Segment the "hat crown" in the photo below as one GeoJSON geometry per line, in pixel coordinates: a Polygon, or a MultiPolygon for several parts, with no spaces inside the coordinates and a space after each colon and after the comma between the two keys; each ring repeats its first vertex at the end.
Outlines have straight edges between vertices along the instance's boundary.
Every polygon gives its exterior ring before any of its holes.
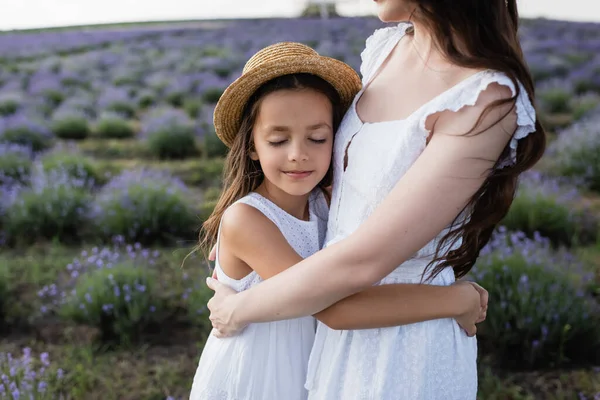
{"type": "Polygon", "coordinates": [[[243,72],[244,74],[262,65],[266,62],[271,62],[288,58],[309,57],[319,56],[317,52],[308,46],[299,43],[289,42],[284,42],[282,43],[278,43],[267,47],[258,52],[252,57],[248,61],[245,65],[243,72]]]}

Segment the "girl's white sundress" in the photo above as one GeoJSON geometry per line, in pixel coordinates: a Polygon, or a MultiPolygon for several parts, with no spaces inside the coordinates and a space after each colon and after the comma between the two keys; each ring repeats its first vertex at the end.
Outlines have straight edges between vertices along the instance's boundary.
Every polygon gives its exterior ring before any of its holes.
{"type": "MultiPolygon", "coordinates": [[[[306,385],[310,400],[470,400],[477,398],[477,338],[469,338],[453,319],[439,319],[398,327],[364,330],[336,331],[319,322],[310,361],[306,385]]],[[[433,99],[403,120],[371,123],[362,122],[355,111],[356,103],[362,92],[357,95],[336,136],[334,151],[334,184],[325,247],[346,237],[365,221],[412,165],[425,148],[428,132],[425,127],[426,116],[445,110],[457,111],[463,107],[475,104],[480,93],[494,81],[515,91],[513,83],[505,74],[494,71],[483,71],[472,76],[433,99]],[[347,150],[347,166],[344,171],[344,158],[347,150]]],[[[368,39],[362,58],[363,91],[410,25],[402,23],[395,27],[379,29],[368,39]]],[[[380,283],[418,283],[444,231],[435,239],[387,276],[380,283]]],[[[518,129],[510,144],[511,153],[505,163],[511,163],[516,154],[517,140],[534,131],[535,113],[524,89],[519,83],[521,91],[516,104],[518,129]]],[[[455,281],[452,269],[446,269],[430,283],[438,285],[450,285],[455,281]]]]}
{"type": "MultiPolygon", "coordinates": [[[[203,350],[194,379],[189,400],[306,400],[308,393],[304,388],[309,356],[314,340],[316,324],[313,316],[275,322],[251,324],[240,335],[230,338],[220,339],[210,336],[203,350]]],[[[320,249],[324,241],[327,222],[328,206],[325,198],[320,190],[315,189],[309,198],[309,221],[300,220],[292,216],[264,197],[256,193],[252,193],[237,201],[249,205],[259,210],[277,226],[289,243],[301,257],[306,258],[320,249]]],[[[215,266],[218,280],[238,291],[245,290],[263,281],[255,271],[240,280],[232,279],[225,274],[219,263],[219,256],[217,251],[215,266]]]]}

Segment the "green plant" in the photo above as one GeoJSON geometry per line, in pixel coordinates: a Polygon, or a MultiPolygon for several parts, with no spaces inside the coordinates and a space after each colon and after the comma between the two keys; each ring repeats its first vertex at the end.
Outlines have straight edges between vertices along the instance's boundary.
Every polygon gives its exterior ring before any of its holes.
{"type": "Polygon", "coordinates": [[[103,179],[96,164],[89,158],[81,154],[65,151],[55,151],[45,155],[41,158],[41,162],[43,169],[46,173],[62,172],[68,177],[78,182],[85,187],[90,187],[96,184],[102,183],[103,179]]]}
{"type": "Polygon", "coordinates": [[[595,115],[575,124],[560,133],[557,139],[551,143],[547,152],[550,159],[550,169],[555,175],[569,177],[575,179],[580,183],[592,190],[600,192],[600,117],[595,115]]]}
{"type": "Polygon", "coordinates": [[[96,126],[96,132],[98,136],[103,138],[118,139],[131,138],[135,136],[135,132],[131,124],[124,118],[117,114],[109,113],[104,113],[99,119],[96,126]]]}
{"type": "Polygon", "coordinates": [[[202,98],[206,103],[213,104],[217,103],[224,91],[224,88],[216,87],[211,87],[204,90],[202,98]]]}
{"type": "Polygon", "coordinates": [[[60,309],[59,313],[61,317],[98,328],[103,342],[110,342],[128,345],[137,340],[150,325],[158,322],[163,312],[162,302],[156,289],[157,277],[152,269],[145,266],[140,266],[130,262],[123,262],[108,268],[101,268],[85,272],[75,285],[74,291],[60,309]]]}
{"type": "Polygon", "coordinates": [[[0,185],[6,185],[14,183],[23,184],[28,181],[32,166],[32,161],[28,149],[22,147],[17,145],[4,145],[0,144],[0,185]]]}
{"type": "Polygon", "coordinates": [[[20,94],[12,93],[0,95],[0,117],[4,116],[9,116],[14,114],[18,111],[21,106],[23,102],[22,96],[20,94]]]}
{"type": "Polygon", "coordinates": [[[538,92],[538,97],[543,108],[547,111],[551,113],[567,113],[571,111],[571,106],[570,102],[573,94],[561,88],[549,88],[538,92]]]}
{"type": "Polygon", "coordinates": [[[199,115],[203,105],[203,101],[201,99],[195,98],[186,98],[183,102],[183,107],[187,114],[192,118],[197,118],[199,115]]]}
{"type": "Polygon", "coordinates": [[[144,243],[172,243],[176,240],[184,238],[188,239],[194,236],[194,232],[199,225],[196,209],[192,205],[193,198],[183,183],[169,174],[160,171],[140,170],[126,171],[116,177],[103,187],[96,198],[92,215],[97,227],[98,234],[106,239],[119,235],[125,237],[129,241],[138,241],[144,243]]]}
{"type": "Polygon", "coordinates": [[[575,201],[579,196],[578,191],[573,187],[561,184],[559,180],[543,176],[536,173],[531,172],[521,176],[521,184],[511,207],[502,224],[512,231],[520,231],[526,233],[528,237],[533,238],[536,233],[549,239],[555,246],[564,245],[570,246],[592,243],[596,241],[597,233],[597,221],[593,214],[584,210],[575,207],[575,201]]]}
{"type": "Polygon", "coordinates": [[[73,113],[60,115],[54,117],[51,125],[51,129],[55,136],[62,139],[81,140],[87,138],[90,133],[90,129],[88,121],[85,116],[73,113]]]}
{"type": "Polygon", "coordinates": [[[0,126],[0,143],[10,143],[28,147],[33,151],[37,152],[48,149],[52,146],[54,137],[46,126],[36,121],[23,116],[15,116],[7,122],[4,126],[0,126]]]}
{"type": "Polygon", "coordinates": [[[208,187],[204,192],[204,200],[207,202],[214,201],[218,200],[220,196],[222,191],[220,187],[208,187]]]}
{"type": "Polygon", "coordinates": [[[8,207],[4,221],[4,230],[10,243],[18,243],[29,244],[41,239],[48,240],[56,239],[62,242],[76,242],[80,240],[88,221],[87,213],[91,200],[91,195],[86,191],[75,186],[65,185],[56,182],[56,186],[47,185],[39,189],[28,189],[23,191],[17,200],[8,207]]]}
{"type": "Polygon", "coordinates": [[[4,262],[0,259],[0,332],[4,331],[6,326],[5,324],[6,312],[10,296],[10,289],[9,285],[10,273],[9,264],[4,262]]]}
{"type": "Polygon", "coordinates": [[[213,129],[213,130],[207,132],[204,138],[204,148],[206,156],[210,158],[217,157],[222,157],[226,156],[229,150],[227,146],[219,139],[213,129]]]}
{"type": "Polygon", "coordinates": [[[143,133],[150,152],[155,156],[161,159],[181,159],[196,155],[199,153],[196,143],[196,128],[192,120],[182,112],[169,110],[162,112],[158,112],[156,115],[149,118],[144,122],[143,133]]]}
{"type": "Polygon", "coordinates": [[[598,362],[600,357],[600,316],[597,304],[585,293],[585,281],[589,279],[581,270],[571,254],[552,251],[545,240],[541,238],[533,241],[520,234],[508,235],[501,231],[492,241],[473,270],[473,278],[488,290],[495,303],[488,308],[487,318],[478,333],[483,345],[502,363],[513,366],[530,367],[556,366],[571,363],[598,362]]]}

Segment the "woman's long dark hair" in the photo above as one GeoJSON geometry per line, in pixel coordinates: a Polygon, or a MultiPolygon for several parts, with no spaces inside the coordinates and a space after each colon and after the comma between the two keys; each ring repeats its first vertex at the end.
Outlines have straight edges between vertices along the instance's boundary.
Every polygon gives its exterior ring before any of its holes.
{"type": "MultiPolygon", "coordinates": [[[[535,104],[534,83],[524,59],[518,36],[519,22],[516,0],[413,0],[416,7],[411,17],[431,33],[435,44],[450,62],[461,67],[476,69],[489,69],[505,73],[513,82],[517,92],[512,98],[496,101],[488,106],[469,134],[473,132],[487,113],[493,108],[512,104],[511,108],[503,117],[513,111],[520,92],[518,82],[522,84],[530,100],[535,104]]],[[[463,211],[470,217],[462,224],[457,216],[449,230],[438,243],[429,278],[434,277],[447,267],[452,267],[457,278],[466,275],[475,263],[482,248],[488,243],[495,228],[507,213],[513,201],[517,186],[518,176],[535,165],[543,155],[546,145],[546,135],[540,123],[536,118],[535,126],[536,130],[518,142],[517,159],[515,164],[502,168],[497,168],[499,162],[509,156],[510,149],[508,145],[480,188],[472,197],[463,211]],[[449,248],[453,250],[442,251],[449,248]]]]}

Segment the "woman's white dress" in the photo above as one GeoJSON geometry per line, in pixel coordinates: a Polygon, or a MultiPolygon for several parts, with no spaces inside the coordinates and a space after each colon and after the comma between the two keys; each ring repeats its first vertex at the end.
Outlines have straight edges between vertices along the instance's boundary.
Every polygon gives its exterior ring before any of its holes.
{"type": "MultiPolygon", "coordinates": [[[[398,327],[364,330],[333,330],[319,322],[309,365],[306,387],[310,392],[309,400],[468,400],[477,398],[477,338],[467,336],[453,319],[439,319],[398,327]]],[[[445,110],[457,111],[463,107],[474,105],[480,93],[493,82],[515,89],[513,83],[505,74],[493,71],[477,73],[428,102],[405,119],[378,123],[363,123],[357,115],[355,105],[362,92],[357,95],[351,108],[347,113],[336,136],[334,151],[334,184],[325,244],[330,245],[346,237],[362,224],[408,170],[425,148],[428,132],[425,127],[425,120],[431,114],[445,110]],[[344,171],[344,158],[347,149],[347,166],[344,171]]],[[[362,56],[363,87],[367,85],[392,50],[404,35],[408,24],[403,23],[395,27],[378,30],[367,41],[367,46],[362,56]]],[[[417,283],[435,251],[436,241],[446,232],[442,232],[439,236],[387,276],[380,283],[417,283]]],[[[508,164],[515,155],[517,140],[534,131],[535,113],[523,86],[517,102],[518,129],[510,145],[512,150],[508,164]]],[[[430,283],[438,285],[450,285],[455,281],[452,269],[446,269],[430,283]]]]}
{"type": "MultiPolygon", "coordinates": [[[[251,324],[239,335],[231,338],[219,339],[211,335],[203,350],[194,379],[189,400],[306,400],[308,393],[304,387],[310,351],[313,345],[316,325],[313,316],[295,319],[266,323],[251,324]]],[[[277,226],[289,243],[301,257],[306,258],[320,249],[324,240],[328,209],[327,201],[320,190],[314,190],[309,199],[310,220],[306,221],[295,218],[264,197],[256,193],[252,193],[238,200],[259,210],[277,226]]],[[[218,251],[215,266],[218,280],[238,291],[245,290],[263,281],[255,271],[240,280],[232,279],[225,274],[220,265],[218,251]]]]}

